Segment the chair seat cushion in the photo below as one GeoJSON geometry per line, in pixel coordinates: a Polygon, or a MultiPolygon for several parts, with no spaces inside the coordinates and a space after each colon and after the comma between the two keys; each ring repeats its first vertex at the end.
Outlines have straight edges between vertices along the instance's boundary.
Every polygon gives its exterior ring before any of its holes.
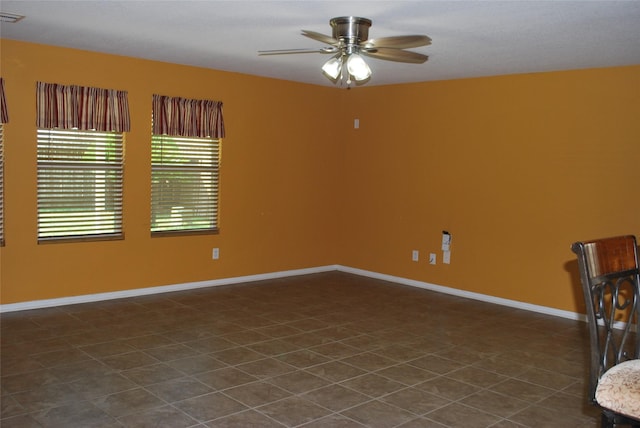
{"type": "Polygon", "coordinates": [[[595,397],[599,405],[620,414],[636,419],[640,420],[640,359],[635,359],[621,363],[611,368],[603,374],[597,386],[595,397]]]}

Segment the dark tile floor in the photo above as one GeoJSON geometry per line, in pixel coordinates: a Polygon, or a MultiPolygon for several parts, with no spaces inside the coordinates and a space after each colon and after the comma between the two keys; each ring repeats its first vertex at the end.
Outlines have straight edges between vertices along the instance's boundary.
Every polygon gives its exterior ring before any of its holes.
{"type": "Polygon", "coordinates": [[[586,324],[338,272],[173,293],[3,314],[1,320],[1,427],[301,427],[598,427],[598,412],[586,403],[584,392],[586,346],[586,324]]]}

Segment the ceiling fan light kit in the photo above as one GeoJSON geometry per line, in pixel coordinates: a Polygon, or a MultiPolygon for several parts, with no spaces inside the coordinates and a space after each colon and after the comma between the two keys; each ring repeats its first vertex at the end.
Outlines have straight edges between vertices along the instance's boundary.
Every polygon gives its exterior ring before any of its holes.
{"type": "Polygon", "coordinates": [[[329,60],[322,66],[322,70],[330,79],[335,81],[341,74],[342,66],[342,61],[341,54],[337,55],[329,60]]]}
{"type": "Polygon", "coordinates": [[[397,36],[369,39],[369,29],[373,22],[366,18],[348,16],[333,18],[329,21],[332,28],[332,36],[305,30],[302,31],[302,35],[329,45],[319,49],[295,49],[259,51],[259,55],[272,55],[306,53],[313,53],[336,54],[332,58],[325,62],[321,69],[324,75],[335,83],[346,81],[347,87],[351,85],[352,79],[360,83],[366,83],[373,73],[363,56],[385,60],[409,63],[423,63],[428,60],[428,56],[403,49],[431,45],[431,39],[425,35],[415,35],[397,36]]]}
{"type": "Polygon", "coordinates": [[[348,55],[347,64],[347,68],[349,75],[353,77],[357,81],[362,81],[368,79],[372,73],[370,68],[363,58],[363,57],[356,53],[348,55]]]}

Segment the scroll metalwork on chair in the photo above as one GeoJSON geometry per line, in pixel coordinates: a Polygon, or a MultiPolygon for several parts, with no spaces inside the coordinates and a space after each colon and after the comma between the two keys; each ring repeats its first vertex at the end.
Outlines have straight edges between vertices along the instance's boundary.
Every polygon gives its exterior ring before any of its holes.
{"type": "Polygon", "coordinates": [[[636,426],[640,426],[640,342],[638,329],[640,314],[640,274],[637,243],[634,236],[628,235],[574,243],[571,248],[577,256],[581,282],[586,305],[586,314],[589,332],[590,350],[589,400],[602,409],[602,427],[613,427],[620,424],[636,426]]]}

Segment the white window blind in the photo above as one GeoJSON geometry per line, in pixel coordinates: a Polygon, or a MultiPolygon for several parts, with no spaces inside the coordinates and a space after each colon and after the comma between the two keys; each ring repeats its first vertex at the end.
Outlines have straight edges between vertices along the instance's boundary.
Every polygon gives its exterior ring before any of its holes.
{"type": "Polygon", "coordinates": [[[220,144],[219,139],[182,137],[159,135],[153,135],[152,140],[152,176],[151,199],[151,235],[182,232],[218,232],[218,200],[220,144]]]}
{"type": "Polygon", "coordinates": [[[37,133],[38,173],[38,240],[42,241],[62,239],[113,239],[122,237],[123,150],[123,134],[115,132],[39,129],[37,133]]]}
{"type": "Polygon", "coordinates": [[[3,125],[4,124],[0,123],[0,246],[4,245],[4,171],[3,136],[3,125]]]}

